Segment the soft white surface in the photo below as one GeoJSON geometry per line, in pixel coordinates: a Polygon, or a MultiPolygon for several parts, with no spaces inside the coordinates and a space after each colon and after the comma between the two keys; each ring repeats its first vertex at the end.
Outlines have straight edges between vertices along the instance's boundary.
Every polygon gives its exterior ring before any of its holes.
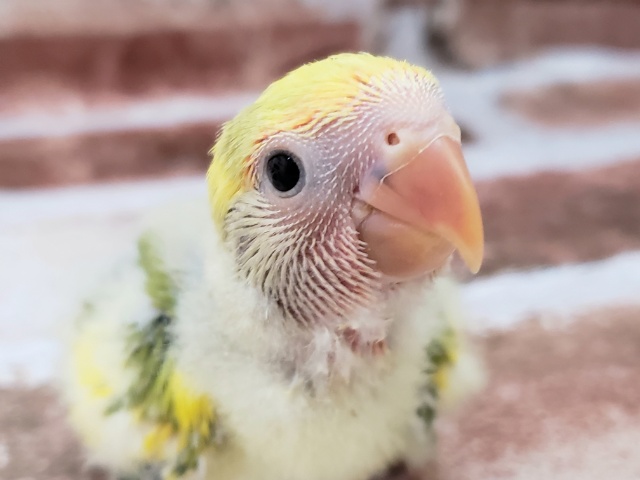
{"type": "Polygon", "coordinates": [[[302,0],[302,3],[311,8],[322,10],[323,14],[332,19],[345,19],[354,18],[358,19],[369,18],[377,14],[378,10],[383,2],[382,0],[351,0],[347,1],[341,0],[302,0]]]}
{"type": "Polygon", "coordinates": [[[519,321],[537,314],[556,320],[568,319],[574,314],[609,305],[640,305],[640,252],[632,251],[623,253],[601,261],[579,264],[567,265],[523,272],[510,272],[476,280],[465,286],[463,290],[463,299],[470,316],[469,326],[471,330],[480,331],[497,328],[509,328],[519,321]]]}
{"type": "Polygon", "coordinates": [[[0,190],[0,233],[20,227],[36,228],[41,221],[47,223],[64,219],[85,220],[94,220],[103,221],[109,217],[143,213],[154,206],[193,195],[201,195],[205,194],[206,182],[204,176],[195,176],[160,180],[151,180],[108,184],[39,189],[27,189],[18,191],[0,190]]]}
{"type": "Polygon", "coordinates": [[[182,123],[192,123],[208,121],[224,121],[234,115],[239,109],[255,100],[257,93],[233,94],[217,98],[206,96],[187,95],[151,100],[147,100],[121,105],[96,107],[89,110],[81,104],[68,104],[63,110],[47,113],[37,113],[25,114],[18,117],[0,115],[0,141],[4,138],[29,138],[43,136],[60,136],[105,131],[117,131],[141,128],[160,128],[182,123]]]}
{"type": "Polygon", "coordinates": [[[56,377],[56,365],[61,353],[61,345],[50,337],[44,337],[17,343],[0,341],[0,386],[16,384],[33,386],[45,384],[56,377]]]}

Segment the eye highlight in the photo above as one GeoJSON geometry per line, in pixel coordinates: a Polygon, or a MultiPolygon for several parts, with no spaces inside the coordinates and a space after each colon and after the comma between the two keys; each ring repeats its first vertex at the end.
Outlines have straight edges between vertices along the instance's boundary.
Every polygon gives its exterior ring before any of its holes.
{"type": "Polygon", "coordinates": [[[277,151],[270,154],[265,163],[265,170],[266,176],[271,184],[277,192],[283,196],[288,197],[295,195],[301,191],[304,185],[305,177],[304,169],[302,163],[298,157],[289,151],[277,151]]]}

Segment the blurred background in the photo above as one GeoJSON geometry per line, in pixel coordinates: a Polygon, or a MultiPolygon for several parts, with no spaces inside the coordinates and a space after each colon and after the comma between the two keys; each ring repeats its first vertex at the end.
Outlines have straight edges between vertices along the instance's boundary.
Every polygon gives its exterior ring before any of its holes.
{"type": "Polygon", "coordinates": [[[90,477],[82,468],[82,454],[64,419],[52,385],[61,348],[56,338],[60,325],[137,234],[144,211],[168,201],[204,192],[203,174],[218,127],[256,97],[268,83],[298,65],[336,52],[366,50],[402,58],[429,67],[439,76],[451,110],[463,128],[466,156],[479,193],[486,223],[487,257],[479,277],[463,278],[462,299],[469,314],[468,325],[491,372],[486,390],[459,412],[439,421],[439,455],[431,479],[640,479],[640,2],[636,0],[44,0],[0,0],[0,480],[77,480],[90,477]]]}

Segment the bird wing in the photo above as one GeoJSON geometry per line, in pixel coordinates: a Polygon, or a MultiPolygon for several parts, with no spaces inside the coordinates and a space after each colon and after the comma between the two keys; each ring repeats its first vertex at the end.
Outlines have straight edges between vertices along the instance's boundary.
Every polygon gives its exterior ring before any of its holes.
{"type": "Polygon", "coordinates": [[[138,241],[134,261],[130,260],[115,273],[113,280],[100,291],[95,302],[88,302],[76,322],[71,351],[71,381],[67,387],[72,421],[95,457],[124,470],[134,470],[152,466],[160,472],[163,478],[176,478],[197,468],[201,453],[219,440],[219,424],[214,399],[199,391],[177,368],[173,353],[176,306],[184,290],[201,275],[203,250],[197,230],[209,220],[203,216],[205,201],[166,207],[151,217],[138,241]],[[127,443],[133,448],[123,447],[117,450],[132,450],[125,459],[112,460],[109,456],[115,442],[127,443]],[[119,434],[113,434],[123,424],[119,434]]]}

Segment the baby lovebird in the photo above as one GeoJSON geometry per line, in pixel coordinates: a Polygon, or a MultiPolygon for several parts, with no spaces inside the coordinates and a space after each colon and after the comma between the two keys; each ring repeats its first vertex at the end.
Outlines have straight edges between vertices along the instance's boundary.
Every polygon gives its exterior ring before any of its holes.
{"type": "Polygon", "coordinates": [[[455,324],[459,314],[453,283],[441,274],[455,250],[474,273],[480,268],[483,252],[483,230],[478,200],[461,152],[460,129],[447,111],[436,78],[426,70],[397,60],[364,54],[341,54],[298,68],[267,88],[258,100],[225,125],[214,147],[207,176],[209,199],[167,208],[150,219],[133,255],[115,269],[112,281],[100,289],[74,321],[63,385],[71,422],[85,445],[90,460],[125,478],[200,478],[214,480],[366,480],[401,462],[417,473],[433,455],[432,422],[438,408],[476,388],[482,376],[455,324]]]}

